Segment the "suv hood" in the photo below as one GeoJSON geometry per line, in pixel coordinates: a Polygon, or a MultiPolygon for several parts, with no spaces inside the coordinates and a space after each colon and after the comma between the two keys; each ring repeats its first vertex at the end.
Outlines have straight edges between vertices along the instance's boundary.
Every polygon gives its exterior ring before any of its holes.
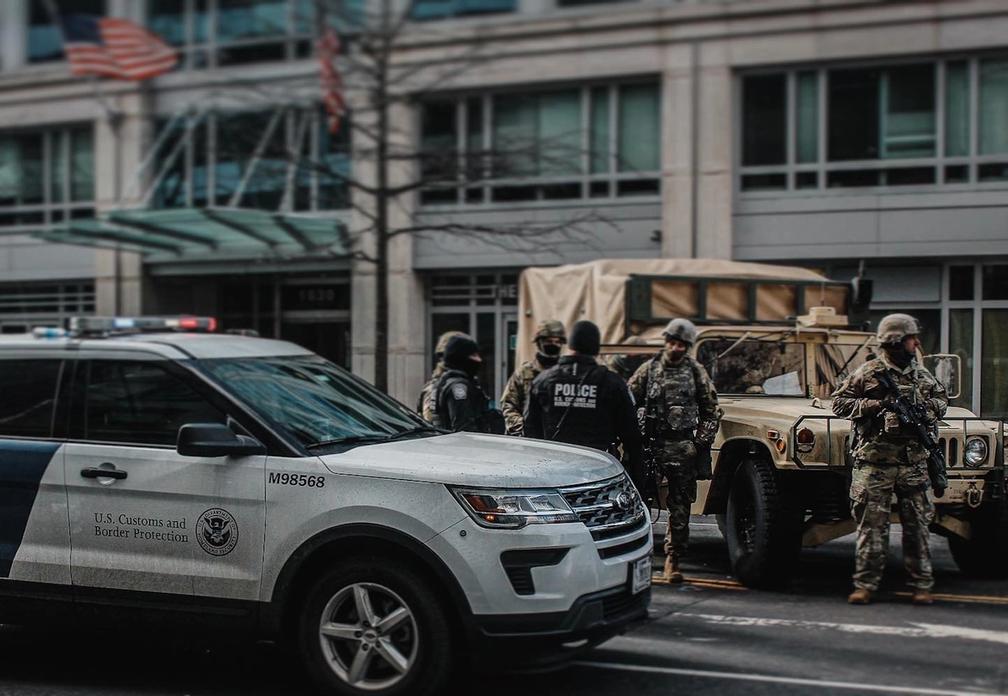
{"type": "Polygon", "coordinates": [[[343,453],[322,455],[321,460],[330,471],[337,474],[369,476],[482,487],[525,488],[558,487],[585,484],[616,476],[624,471],[622,465],[610,455],[590,448],[545,441],[505,436],[464,433],[455,433],[448,435],[404,440],[356,447],[343,453]]]}

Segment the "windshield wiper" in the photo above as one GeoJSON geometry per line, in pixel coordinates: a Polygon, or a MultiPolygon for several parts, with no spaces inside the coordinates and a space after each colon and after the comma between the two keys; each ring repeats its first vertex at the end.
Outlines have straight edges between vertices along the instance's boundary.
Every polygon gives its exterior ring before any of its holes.
{"type": "Polygon", "coordinates": [[[416,427],[402,431],[385,435],[374,434],[350,436],[322,441],[310,444],[305,447],[309,450],[312,450],[328,446],[386,442],[427,432],[439,434],[443,434],[447,432],[430,425],[421,425],[416,427]]]}

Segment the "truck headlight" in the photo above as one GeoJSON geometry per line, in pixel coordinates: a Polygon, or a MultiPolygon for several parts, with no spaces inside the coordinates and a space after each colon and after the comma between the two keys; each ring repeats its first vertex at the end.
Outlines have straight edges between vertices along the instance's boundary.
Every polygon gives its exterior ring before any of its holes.
{"type": "Polygon", "coordinates": [[[563,523],[579,522],[578,518],[561,494],[554,490],[521,490],[465,488],[449,486],[449,489],[465,510],[479,525],[487,528],[518,529],[530,524],[563,523]]]}
{"type": "Polygon", "coordinates": [[[964,451],[964,461],[968,466],[975,467],[981,465],[987,460],[988,454],[988,446],[985,438],[978,436],[971,436],[966,439],[964,451]]]}

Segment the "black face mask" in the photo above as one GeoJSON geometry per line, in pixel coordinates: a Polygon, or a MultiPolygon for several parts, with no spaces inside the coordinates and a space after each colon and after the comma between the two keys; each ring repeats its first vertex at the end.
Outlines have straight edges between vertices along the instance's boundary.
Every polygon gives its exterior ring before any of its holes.
{"type": "Polygon", "coordinates": [[[893,364],[902,369],[908,367],[915,356],[915,354],[908,351],[904,348],[902,344],[898,344],[894,346],[885,348],[886,355],[893,364]]]}
{"type": "Polygon", "coordinates": [[[541,351],[536,353],[536,358],[539,363],[545,367],[551,367],[558,363],[559,357],[559,351],[555,354],[551,355],[545,354],[541,351]]]}
{"type": "Polygon", "coordinates": [[[561,354],[562,347],[561,345],[549,343],[540,344],[540,353],[547,356],[553,357],[557,357],[561,354]]]}
{"type": "Polygon", "coordinates": [[[461,369],[471,378],[475,378],[478,374],[481,364],[481,363],[468,359],[462,362],[461,369]]]}

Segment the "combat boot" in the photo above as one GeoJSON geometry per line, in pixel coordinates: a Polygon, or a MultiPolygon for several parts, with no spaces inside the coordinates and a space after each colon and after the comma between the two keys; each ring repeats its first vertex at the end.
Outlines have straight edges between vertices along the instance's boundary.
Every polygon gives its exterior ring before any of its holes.
{"type": "Polygon", "coordinates": [[[866,605],[870,603],[872,594],[870,590],[860,588],[856,588],[847,598],[848,603],[851,604],[866,605]]]}
{"type": "Polygon", "coordinates": [[[934,600],[932,593],[926,589],[915,589],[911,600],[914,605],[932,605],[934,600]]]}
{"type": "Polygon", "coordinates": [[[682,583],[684,579],[679,567],[678,558],[676,554],[668,554],[665,559],[664,572],[664,578],[667,582],[677,584],[682,583]]]}

